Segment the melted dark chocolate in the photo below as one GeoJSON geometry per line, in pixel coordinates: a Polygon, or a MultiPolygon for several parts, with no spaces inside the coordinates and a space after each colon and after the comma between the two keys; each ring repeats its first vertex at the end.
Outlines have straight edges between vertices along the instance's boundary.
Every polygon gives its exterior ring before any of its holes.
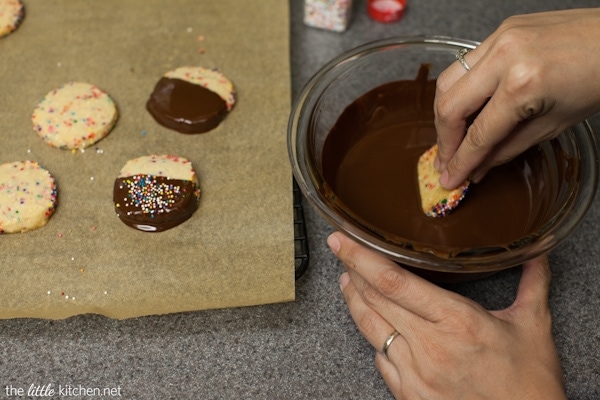
{"type": "Polygon", "coordinates": [[[192,216],[198,205],[200,193],[194,182],[187,180],[178,180],[160,176],[144,175],[136,175],[131,177],[117,178],[114,184],[113,198],[117,215],[126,225],[136,229],[148,232],[159,232],[164,231],[180,224],[192,216]]]}
{"type": "Polygon", "coordinates": [[[147,109],[159,124],[182,133],[203,133],[215,128],[224,119],[228,112],[226,102],[216,93],[200,85],[194,84],[181,79],[162,77],[157,83],[146,105],[147,109]]]}
{"type": "Polygon", "coordinates": [[[560,184],[556,182],[564,178],[565,171],[573,168],[573,160],[566,160],[558,148],[553,147],[559,171],[548,166],[549,161],[539,147],[534,147],[512,161],[490,171],[480,184],[472,184],[466,199],[449,215],[442,218],[429,218],[421,211],[416,168],[418,157],[436,141],[433,110],[435,80],[428,80],[428,67],[423,65],[416,80],[394,82],[378,87],[357,99],[344,110],[326,139],[322,154],[322,172],[325,184],[321,189],[333,207],[340,209],[360,224],[388,240],[410,248],[426,251],[445,257],[503,251],[514,247],[524,238],[534,236],[556,211],[560,184]]]}

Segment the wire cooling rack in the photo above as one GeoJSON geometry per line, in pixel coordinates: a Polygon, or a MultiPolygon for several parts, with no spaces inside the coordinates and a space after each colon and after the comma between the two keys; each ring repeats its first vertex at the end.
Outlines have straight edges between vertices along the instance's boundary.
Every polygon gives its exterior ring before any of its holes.
{"type": "Polygon", "coordinates": [[[293,183],[294,220],[295,259],[295,279],[298,280],[307,270],[309,263],[309,249],[306,229],[306,225],[302,203],[302,194],[294,178],[293,183]]]}

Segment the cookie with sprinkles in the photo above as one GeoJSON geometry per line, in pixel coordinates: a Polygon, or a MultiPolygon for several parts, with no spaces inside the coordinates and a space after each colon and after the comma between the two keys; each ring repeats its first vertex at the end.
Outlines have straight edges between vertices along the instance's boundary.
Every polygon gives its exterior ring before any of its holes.
{"type": "Polygon", "coordinates": [[[128,161],[121,170],[114,184],[113,197],[116,213],[122,222],[131,227],[145,232],[160,232],[174,227],[189,219],[197,209],[201,193],[197,175],[190,161],[184,158],[173,155],[152,155],[141,157],[128,161]]]}
{"type": "Polygon", "coordinates": [[[0,0],[0,38],[8,35],[17,29],[24,17],[24,6],[20,0],[0,0]]]}
{"type": "Polygon", "coordinates": [[[456,189],[452,190],[447,190],[439,184],[440,172],[435,169],[434,162],[438,152],[438,146],[434,145],[421,155],[418,161],[417,168],[419,189],[422,209],[427,216],[434,217],[442,217],[454,210],[464,198],[469,188],[469,181],[466,181],[456,189]]]}
{"type": "Polygon", "coordinates": [[[215,69],[186,66],[167,72],[157,83],[146,104],[147,110],[159,124],[182,133],[202,133],[207,132],[217,127],[233,108],[236,101],[236,96],[233,84],[227,77],[215,69]]]}
{"type": "Polygon", "coordinates": [[[37,104],[32,115],[33,126],[36,133],[50,146],[65,149],[83,149],[97,142],[108,135],[114,126],[118,117],[118,110],[112,98],[96,86],[92,84],[81,82],[69,82],[50,92],[37,104]]]}
{"type": "Polygon", "coordinates": [[[49,172],[33,161],[17,162],[0,164],[0,233],[14,233],[30,231],[44,226],[53,214],[57,205],[57,191],[54,178],[49,172]]]}

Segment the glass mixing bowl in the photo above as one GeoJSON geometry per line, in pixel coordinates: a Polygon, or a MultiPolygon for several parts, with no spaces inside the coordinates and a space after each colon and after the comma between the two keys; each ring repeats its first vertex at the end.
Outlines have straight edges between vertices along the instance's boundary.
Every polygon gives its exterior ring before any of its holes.
{"type": "Polygon", "coordinates": [[[452,280],[464,280],[514,266],[552,249],[572,233],[584,216],[594,197],[598,179],[598,150],[589,124],[584,121],[567,130],[552,141],[540,144],[542,151],[550,161],[548,168],[561,176],[554,192],[558,199],[552,209],[547,212],[542,228],[536,234],[518,239],[507,248],[490,252],[485,249],[449,257],[438,255],[393,242],[361,224],[326,198],[321,158],[326,137],[344,109],[357,98],[372,89],[388,82],[414,79],[421,64],[430,64],[430,78],[435,78],[455,60],[456,50],[463,48],[476,48],[478,42],[442,37],[421,36],[385,39],[360,46],[337,57],[320,69],[305,86],[294,105],[288,125],[288,148],[294,175],[303,194],[322,216],[336,228],[360,243],[411,269],[445,274],[463,275],[452,280]],[[557,151],[577,161],[566,171],[553,160],[557,151]]]}

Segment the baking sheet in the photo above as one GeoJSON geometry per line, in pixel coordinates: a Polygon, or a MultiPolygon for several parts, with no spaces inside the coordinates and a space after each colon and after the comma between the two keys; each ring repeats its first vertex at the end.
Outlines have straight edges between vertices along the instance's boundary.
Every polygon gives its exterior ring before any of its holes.
{"type": "Polygon", "coordinates": [[[0,163],[29,159],[39,162],[56,177],[60,204],[46,227],[26,233],[0,235],[0,318],[30,317],[63,318],[82,313],[96,313],[119,319],[154,314],[281,302],[294,300],[294,255],[292,177],[286,150],[286,126],[290,108],[289,29],[288,1],[281,0],[171,0],[106,0],[100,1],[26,0],[26,17],[19,29],[0,41],[0,163]],[[115,177],[128,159],[155,153],[180,155],[191,160],[198,174],[202,193],[199,208],[189,221],[162,233],[144,233],[125,226],[115,215],[111,192],[115,177]],[[159,126],[145,110],[145,103],[159,77],[167,71],[186,64],[218,69],[236,85],[238,103],[219,127],[205,134],[185,135],[159,126]],[[121,115],[110,135],[82,153],[48,147],[35,133],[30,119],[33,109],[47,92],[69,81],[83,81],[97,85],[114,99],[121,115]]]}

